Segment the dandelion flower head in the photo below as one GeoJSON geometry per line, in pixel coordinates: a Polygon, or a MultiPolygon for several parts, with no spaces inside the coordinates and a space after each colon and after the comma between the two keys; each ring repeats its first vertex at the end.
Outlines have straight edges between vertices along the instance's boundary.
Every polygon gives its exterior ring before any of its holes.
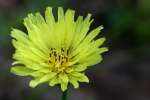
{"type": "Polygon", "coordinates": [[[43,83],[47,83],[51,86],[60,85],[62,91],[65,91],[68,87],[68,83],[72,84],[75,88],[79,88],[79,82],[89,82],[88,78],[85,74],[85,70],[90,67],[101,62],[102,60],[102,53],[109,50],[105,47],[101,47],[105,40],[105,37],[95,39],[100,32],[104,27],[100,26],[91,31],[89,31],[91,23],[94,21],[91,18],[91,14],[88,14],[84,19],[83,16],[78,16],[75,21],[75,10],[68,9],[65,13],[62,7],[58,7],[58,16],[56,21],[53,15],[52,8],[47,6],[45,13],[45,18],[40,13],[30,14],[25,18],[23,23],[26,28],[27,32],[24,32],[18,29],[13,28],[11,32],[12,43],[15,48],[15,52],[13,55],[14,60],[12,64],[11,71],[13,73],[20,76],[30,76],[33,78],[30,82],[28,86],[35,87],[38,85],[43,83]]]}

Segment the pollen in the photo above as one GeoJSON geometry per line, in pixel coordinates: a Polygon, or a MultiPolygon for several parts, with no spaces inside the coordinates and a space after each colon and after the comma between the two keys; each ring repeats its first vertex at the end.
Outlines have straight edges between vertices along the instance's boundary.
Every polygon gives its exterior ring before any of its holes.
{"type": "Polygon", "coordinates": [[[55,48],[51,48],[50,51],[49,55],[49,59],[48,62],[49,60],[50,70],[57,73],[64,73],[66,68],[67,68],[67,64],[69,61],[69,60],[68,56],[67,51],[64,50],[64,48],[59,49],[61,50],[56,50],[55,48]]]}

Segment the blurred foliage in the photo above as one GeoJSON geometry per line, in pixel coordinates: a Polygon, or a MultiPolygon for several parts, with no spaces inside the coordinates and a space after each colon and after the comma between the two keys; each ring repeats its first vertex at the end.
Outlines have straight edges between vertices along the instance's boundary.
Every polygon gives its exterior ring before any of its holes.
{"type": "MultiPolygon", "coordinates": [[[[33,13],[38,11],[43,12],[47,6],[57,7],[60,6],[65,7],[67,2],[67,0],[9,0],[12,1],[12,5],[6,6],[5,8],[5,6],[0,9],[0,38],[1,44],[7,44],[11,42],[5,40],[9,40],[8,36],[10,32],[12,27],[15,27],[24,29],[22,22],[23,22],[23,18],[27,16],[27,14],[33,12],[33,13]]],[[[2,1],[5,2],[5,1],[6,0],[2,1]]]]}
{"type": "MultiPolygon", "coordinates": [[[[102,100],[108,100],[112,99],[117,100],[148,100],[150,99],[139,99],[139,95],[144,95],[150,93],[145,91],[150,88],[148,83],[150,75],[149,59],[150,55],[149,53],[150,47],[150,0],[0,0],[0,82],[1,80],[0,89],[0,100],[44,100],[40,97],[50,90],[48,87],[41,88],[31,89],[21,86],[24,85],[18,82],[21,82],[17,78],[10,74],[9,69],[11,61],[11,55],[13,51],[10,41],[11,41],[9,34],[10,34],[11,27],[16,27],[20,29],[24,29],[22,24],[23,18],[27,16],[28,13],[40,11],[43,14],[46,6],[58,7],[59,6],[65,7],[69,7],[78,11],[76,12],[85,15],[88,11],[94,15],[93,18],[95,18],[94,22],[95,26],[93,27],[103,24],[105,28],[104,33],[106,37],[109,42],[110,51],[101,65],[97,65],[97,69],[90,74],[92,77],[93,81],[92,85],[89,90],[90,94],[95,93],[97,93],[96,96],[101,97],[106,97],[102,100]],[[136,81],[139,78],[133,79],[131,78],[135,76],[140,78],[136,81]],[[17,90],[14,92],[9,92],[14,88],[16,88],[12,91],[17,90]],[[25,88],[20,92],[19,88],[25,88]],[[129,99],[124,98],[130,96],[132,97],[129,99]],[[120,97],[123,97],[122,99],[116,99],[120,97]],[[105,73],[104,75],[100,75],[101,73],[105,73]],[[137,57],[137,54],[142,55],[137,57]],[[12,98],[12,95],[17,96],[12,98]],[[107,70],[105,72],[102,68],[107,70]],[[18,99],[20,94],[21,98],[18,99]],[[137,98],[138,99],[133,99],[133,97],[137,98]],[[118,90],[120,87],[120,91],[118,90]],[[148,81],[145,80],[148,79],[148,81]]],[[[80,97],[82,92],[79,92],[80,97]]],[[[76,100],[76,95],[74,99],[76,100]]]]}
{"type": "MultiPolygon", "coordinates": [[[[114,0],[114,2],[112,2],[111,6],[105,13],[109,14],[107,15],[109,16],[104,16],[108,19],[104,23],[109,26],[108,30],[111,35],[109,35],[111,41],[118,39],[116,38],[120,38],[124,37],[125,34],[132,34],[130,35],[134,37],[137,39],[132,41],[135,42],[137,46],[143,45],[149,43],[150,41],[149,36],[150,38],[150,27],[149,29],[150,23],[150,0],[138,0],[135,2],[128,0],[123,0],[125,1],[119,0],[114,0]]],[[[28,13],[33,12],[39,11],[43,12],[45,7],[47,6],[51,6],[55,7],[60,6],[66,7],[68,3],[68,0],[16,0],[15,2],[14,6],[5,8],[3,8],[0,14],[0,34],[9,34],[10,32],[11,27],[17,27],[22,28],[22,20],[28,13]]],[[[84,2],[80,2],[81,4],[84,2]]]]}
{"type": "Polygon", "coordinates": [[[10,32],[10,28],[14,26],[20,25],[20,20],[21,22],[23,18],[30,12],[43,11],[44,8],[45,10],[45,7],[50,6],[54,7],[63,6],[64,8],[65,4],[66,6],[67,0],[19,0],[15,2],[17,4],[14,4],[14,6],[10,8],[9,7],[5,8],[4,7],[0,13],[0,34],[8,34],[10,32]]]}
{"type": "Polygon", "coordinates": [[[148,45],[150,42],[150,27],[149,29],[150,23],[150,0],[138,0],[133,2],[129,0],[124,1],[118,0],[116,1],[121,1],[114,4],[116,5],[113,5],[109,13],[108,11],[108,16],[107,21],[109,26],[109,30],[108,31],[113,34],[109,36],[112,41],[120,38],[124,40],[125,36],[131,36],[127,38],[132,41],[136,47],[145,46],[143,45],[148,45]],[[131,40],[132,39],[134,40],[131,40]]]}

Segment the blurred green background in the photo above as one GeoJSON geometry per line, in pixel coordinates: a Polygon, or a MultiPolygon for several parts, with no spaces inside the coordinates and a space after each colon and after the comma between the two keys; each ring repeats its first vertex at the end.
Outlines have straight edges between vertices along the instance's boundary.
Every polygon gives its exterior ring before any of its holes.
{"type": "Polygon", "coordinates": [[[88,70],[87,73],[90,78],[91,82],[90,84],[81,84],[79,89],[74,89],[70,86],[69,95],[69,100],[133,100],[150,100],[150,0],[0,0],[0,100],[60,100],[61,93],[58,87],[51,88],[46,85],[41,85],[34,89],[29,88],[28,85],[30,78],[20,77],[14,75],[9,72],[11,65],[12,60],[11,57],[14,50],[11,44],[10,31],[12,27],[16,27],[24,30],[23,24],[22,26],[23,19],[28,13],[37,11],[44,12],[45,8],[48,6],[56,7],[61,6],[65,8],[65,9],[70,8],[75,9],[78,15],[80,14],[86,16],[87,13],[92,13],[95,20],[91,27],[94,28],[100,25],[104,25],[105,29],[103,31],[99,36],[105,36],[107,39],[107,43],[104,45],[108,45],[110,50],[109,52],[104,54],[104,59],[102,63],[95,66],[88,70]]]}

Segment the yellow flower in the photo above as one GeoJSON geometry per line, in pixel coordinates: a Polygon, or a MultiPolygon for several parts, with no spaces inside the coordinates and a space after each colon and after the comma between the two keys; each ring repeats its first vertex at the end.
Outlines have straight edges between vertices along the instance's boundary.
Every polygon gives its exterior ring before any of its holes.
{"type": "Polygon", "coordinates": [[[75,10],[68,9],[64,14],[63,8],[59,7],[58,10],[58,16],[57,20],[54,18],[51,7],[47,7],[45,14],[45,18],[39,13],[33,14],[29,14],[24,20],[24,25],[26,28],[28,34],[20,30],[16,29],[12,29],[11,35],[13,39],[12,38],[12,43],[16,50],[13,56],[14,61],[12,65],[11,72],[17,75],[24,76],[32,76],[34,80],[31,80],[29,85],[32,87],[36,87],[38,85],[42,83],[49,83],[49,86],[53,86],[59,83],[63,92],[68,88],[68,83],[71,83],[75,88],[79,88],[79,82],[89,82],[89,80],[85,74],[85,70],[89,67],[94,65],[102,61],[101,53],[109,50],[105,47],[100,47],[105,40],[105,38],[101,38],[94,40],[103,27],[101,26],[89,32],[90,25],[94,21],[91,18],[91,14],[88,14],[86,18],[83,18],[83,16],[79,16],[75,22],[74,18],[75,14],[75,10]]]}

